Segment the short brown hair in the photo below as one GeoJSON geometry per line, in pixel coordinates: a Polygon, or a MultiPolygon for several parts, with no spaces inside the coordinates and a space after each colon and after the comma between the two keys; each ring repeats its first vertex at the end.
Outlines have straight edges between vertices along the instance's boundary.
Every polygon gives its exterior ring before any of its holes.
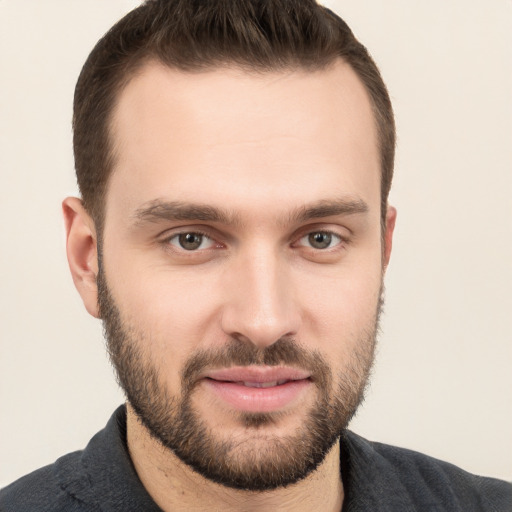
{"type": "Polygon", "coordinates": [[[354,36],[347,24],[333,12],[311,0],[146,0],[143,4],[129,13],[113,26],[98,42],[89,56],[81,72],[75,89],[73,122],[75,164],[78,183],[85,207],[92,216],[100,233],[103,225],[105,201],[108,180],[115,161],[109,131],[110,118],[120,93],[138,68],[152,58],[158,60],[170,67],[185,71],[200,71],[227,64],[233,64],[250,70],[269,71],[296,68],[311,70],[322,69],[340,57],[351,65],[368,91],[376,120],[381,163],[381,213],[384,221],[393,172],[395,145],[395,129],[393,112],[388,92],[377,67],[366,49],[354,36]]]}

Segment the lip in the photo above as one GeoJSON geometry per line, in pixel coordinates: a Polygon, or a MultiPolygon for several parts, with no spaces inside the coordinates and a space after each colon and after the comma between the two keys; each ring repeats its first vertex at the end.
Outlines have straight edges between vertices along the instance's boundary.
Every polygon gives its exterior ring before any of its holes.
{"type": "Polygon", "coordinates": [[[233,408],[240,411],[258,413],[277,411],[291,405],[299,400],[306,391],[312,384],[310,372],[290,367],[276,367],[253,366],[249,367],[233,367],[209,371],[202,377],[201,381],[208,392],[212,393],[233,408]],[[244,382],[250,384],[250,386],[245,385],[244,382]]]}
{"type": "Polygon", "coordinates": [[[203,376],[217,381],[240,382],[255,382],[262,383],[282,380],[291,381],[301,380],[310,378],[311,373],[291,367],[250,366],[245,367],[232,367],[208,371],[203,376]]]}

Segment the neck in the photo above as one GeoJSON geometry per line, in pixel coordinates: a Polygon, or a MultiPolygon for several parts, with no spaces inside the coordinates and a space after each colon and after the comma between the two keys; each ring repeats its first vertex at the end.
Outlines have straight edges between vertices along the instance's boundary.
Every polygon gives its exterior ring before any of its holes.
{"type": "Polygon", "coordinates": [[[249,512],[266,511],[270,510],[282,512],[293,510],[295,512],[317,510],[337,512],[341,510],[343,499],[343,488],[341,479],[339,443],[335,444],[319,467],[309,476],[293,485],[266,492],[243,491],[225,487],[208,480],[185,464],[159,442],[153,438],[139,420],[128,403],[127,408],[127,439],[130,455],[140,480],[157,505],[164,511],[220,510],[227,512],[243,510],[249,512]]]}

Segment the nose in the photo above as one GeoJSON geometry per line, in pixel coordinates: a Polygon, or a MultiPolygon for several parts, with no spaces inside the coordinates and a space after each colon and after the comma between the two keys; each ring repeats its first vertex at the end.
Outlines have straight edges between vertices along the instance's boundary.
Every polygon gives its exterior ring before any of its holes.
{"type": "Polygon", "coordinates": [[[297,334],[300,324],[300,314],[294,293],[294,288],[291,276],[291,272],[285,260],[273,251],[260,250],[239,258],[232,265],[224,282],[225,300],[222,313],[222,330],[232,338],[249,341],[259,348],[264,348],[274,343],[284,336],[291,337],[297,334]]]}

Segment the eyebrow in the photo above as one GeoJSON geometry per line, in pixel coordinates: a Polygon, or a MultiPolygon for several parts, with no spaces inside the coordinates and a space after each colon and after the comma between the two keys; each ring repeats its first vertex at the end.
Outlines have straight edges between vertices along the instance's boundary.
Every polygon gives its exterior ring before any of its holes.
{"type": "Polygon", "coordinates": [[[360,199],[340,198],[341,199],[325,200],[321,200],[308,205],[302,206],[290,215],[289,220],[291,222],[303,222],[314,219],[334,216],[360,214],[368,213],[369,209],[368,204],[364,201],[360,199]]]}
{"type": "MultiPolygon", "coordinates": [[[[158,199],[145,204],[134,212],[135,225],[143,225],[147,223],[156,223],[160,221],[190,221],[213,222],[228,225],[242,226],[241,218],[236,214],[224,209],[200,203],[192,203],[176,201],[166,201],[158,199]]],[[[288,224],[305,222],[310,220],[334,216],[360,214],[367,213],[369,209],[367,203],[360,199],[340,198],[341,199],[322,200],[302,206],[291,212],[286,220],[288,224]]]]}
{"type": "Polygon", "coordinates": [[[158,222],[162,220],[173,221],[192,221],[215,222],[225,224],[239,224],[239,219],[234,215],[225,210],[215,207],[199,203],[189,203],[177,201],[165,201],[157,199],[143,206],[135,211],[134,216],[136,224],[141,224],[158,222]]]}

